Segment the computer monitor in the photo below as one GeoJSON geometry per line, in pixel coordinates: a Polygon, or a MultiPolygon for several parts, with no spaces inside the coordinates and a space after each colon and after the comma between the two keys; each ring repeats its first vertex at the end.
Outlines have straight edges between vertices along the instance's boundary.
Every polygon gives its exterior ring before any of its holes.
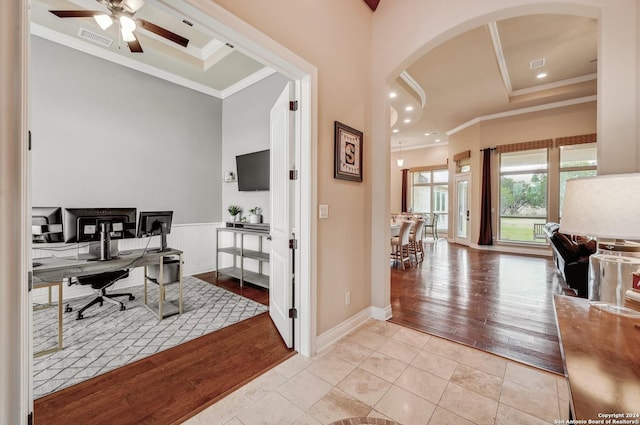
{"type": "Polygon", "coordinates": [[[62,209],[61,207],[32,207],[32,243],[50,243],[63,242],[63,232],[62,209]]]}
{"type": "Polygon", "coordinates": [[[167,246],[166,235],[170,233],[172,220],[173,211],[157,211],[145,212],[141,211],[138,220],[138,231],[137,236],[140,238],[160,235],[161,237],[160,251],[167,251],[167,246]]]}
{"type": "Polygon", "coordinates": [[[111,240],[115,240],[136,237],[136,208],[65,208],[63,214],[64,241],[68,243],[79,242],[91,242],[90,251],[98,256],[97,260],[110,260],[117,252],[117,243],[111,246],[111,240]]]}

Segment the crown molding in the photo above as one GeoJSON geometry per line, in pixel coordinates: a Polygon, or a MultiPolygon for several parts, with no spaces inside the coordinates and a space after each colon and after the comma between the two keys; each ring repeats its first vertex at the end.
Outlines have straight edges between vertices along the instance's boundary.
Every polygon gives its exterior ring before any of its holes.
{"type": "Polygon", "coordinates": [[[232,85],[221,91],[221,98],[224,99],[235,94],[252,85],[262,80],[277,72],[273,69],[265,66],[265,67],[259,70],[240,81],[232,85]]]}
{"type": "Polygon", "coordinates": [[[265,67],[231,86],[221,91],[193,81],[173,73],[158,68],[150,65],[144,64],[129,58],[91,44],[82,40],[50,29],[38,24],[31,23],[31,34],[82,52],[120,65],[164,80],[222,100],[260,81],[276,72],[273,68],[265,67]]]}
{"type": "Polygon", "coordinates": [[[513,116],[525,114],[564,107],[579,104],[597,101],[597,95],[588,96],[541,105],[525,108],[502,112],[478,117],[468,121],[453,129],[446,132],[447,136],[450,136],[471,126],[481,122],[513,116]]]}
{"type": "Polygon", "coordinates": [[[414,90],[421,100],[421,106],[423,110],[426,103],[426,94],[421,86],[417,82],[407,71],[403,71],[400,75],[400,78],[413,90],[414,90]]]}

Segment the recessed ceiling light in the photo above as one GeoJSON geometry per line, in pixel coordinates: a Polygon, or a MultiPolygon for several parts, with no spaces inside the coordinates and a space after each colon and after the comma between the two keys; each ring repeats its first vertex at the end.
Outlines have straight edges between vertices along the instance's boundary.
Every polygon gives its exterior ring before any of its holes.
{"type": "Polygon", "coordinates": [[[435,139],[435,141],[436,143],[441,141],[441,139],[435,139]]]}
{"type": "Polygon", "coordinates": [[[431,134],[428,132],[423,134],[426,136],[429,136],[431,134]]]}
{"type": "Polygon", "coordinates": [[[408,119],[404,119],[404,123],[410,123],[411,121],[411,119],[407,118],[408,119]]]}
{"type": "Polygon", "coordinates": [[[393,133],[398,133],[399,131],[399,129],[393,129],[393,131],[392,129],[393,133]]]}
{"type": "Polygon", "coordinates": [[[414,110],[413,106],[407,106],[405,109],[405,111],[412,111],[414,110]]]}
{"type": "Polygon", "coordinates": [[[542,79],[546,77],[547,77],[547,73],[546,72],[542,72],[536,75],[537,80],[538,79],[542,79]]]}
{"type": "Polygon", "coordinates": [[[395,92],[390,92],[389,97],[391,98],[395,98],[397,97],[397,93],[395,92]]]}

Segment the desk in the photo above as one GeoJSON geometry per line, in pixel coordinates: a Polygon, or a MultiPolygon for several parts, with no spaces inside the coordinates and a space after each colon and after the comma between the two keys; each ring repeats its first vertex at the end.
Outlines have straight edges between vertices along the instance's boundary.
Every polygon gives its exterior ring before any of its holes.
{"type": "MultiPolygon", "coordinates": [[[[554,304],[564,366],[570,393],[570,407],[572,418],[577,420],[600,419],[599,414],[615,413],[626,414],[640,414],[640,361],[638,355],[640,344],[640,330],[634,326],[640,324],[640,319],[617,315],[590,307],[588,301],[582,298],[554,295],[554,304]]],[[[639,420],[640,417],[623,416],[618,419],[639,420]]]]}
{"type": "MultiPolygon", "coordinates": [[[[170,248],[164,251],[138,249],[120,252],[117,258],[107,261],[88,261],[93,257],[89,254],[81,254],[77,256],[37,258],[32,260],[40,265],[33,268],[33,276],[40,281],[33,284],[35,288],[45,287],[53,285],[59,285],[58,293],[59,297],[59,339],[58,350],[62,348],[62,291],[64,279],[85,276],[123,269],[128,269],[153,265],[163,264],[164,257],[171,256],[179,256],[179,305],[177,313],[181,314],[183,310],[182,297],[182,251],[170,248]]],[[[145,278],[145,304],[161,319],[170,314],[163,314],[162,302],[158,305],[157,312],[146,303],[146,276],[145,278]]],[[[156,282],[159,287],[159,300],[164,301],[165,288],[161,273],[156,282]]]]}
{"type": "Polygon", "coordinates": [[[62,323],[63,317],[62,306],[63,302],[62,291],[62,281],[55,282],[33,281],[33,289],[48,288],[48,302],[47,307],[52,306],[52,288],[57,285],[58,301],[58,340],[57,347],[43,350],[34,354],[34,357],[39,357],[43,355],[62,350],[63,348],[62,323]]]}

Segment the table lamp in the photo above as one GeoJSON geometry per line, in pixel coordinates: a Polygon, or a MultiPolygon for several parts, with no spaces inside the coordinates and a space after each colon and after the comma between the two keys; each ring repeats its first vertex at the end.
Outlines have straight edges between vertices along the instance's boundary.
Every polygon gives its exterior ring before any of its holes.
{"type": "Polygon", "coordinates": [[[567,181],[559,232],[571,235],[591,236],[596,238],[598,249],[589,259],[588,287],[588,298],[592,305],[606,308],[611,311],[622,313],[627,312],[624,306],[626,292],[632,288],[633,273],[640,271],[640,244],[631,241],[640,241],[640,174],[634,173],[571,179],[567,181]]]}

